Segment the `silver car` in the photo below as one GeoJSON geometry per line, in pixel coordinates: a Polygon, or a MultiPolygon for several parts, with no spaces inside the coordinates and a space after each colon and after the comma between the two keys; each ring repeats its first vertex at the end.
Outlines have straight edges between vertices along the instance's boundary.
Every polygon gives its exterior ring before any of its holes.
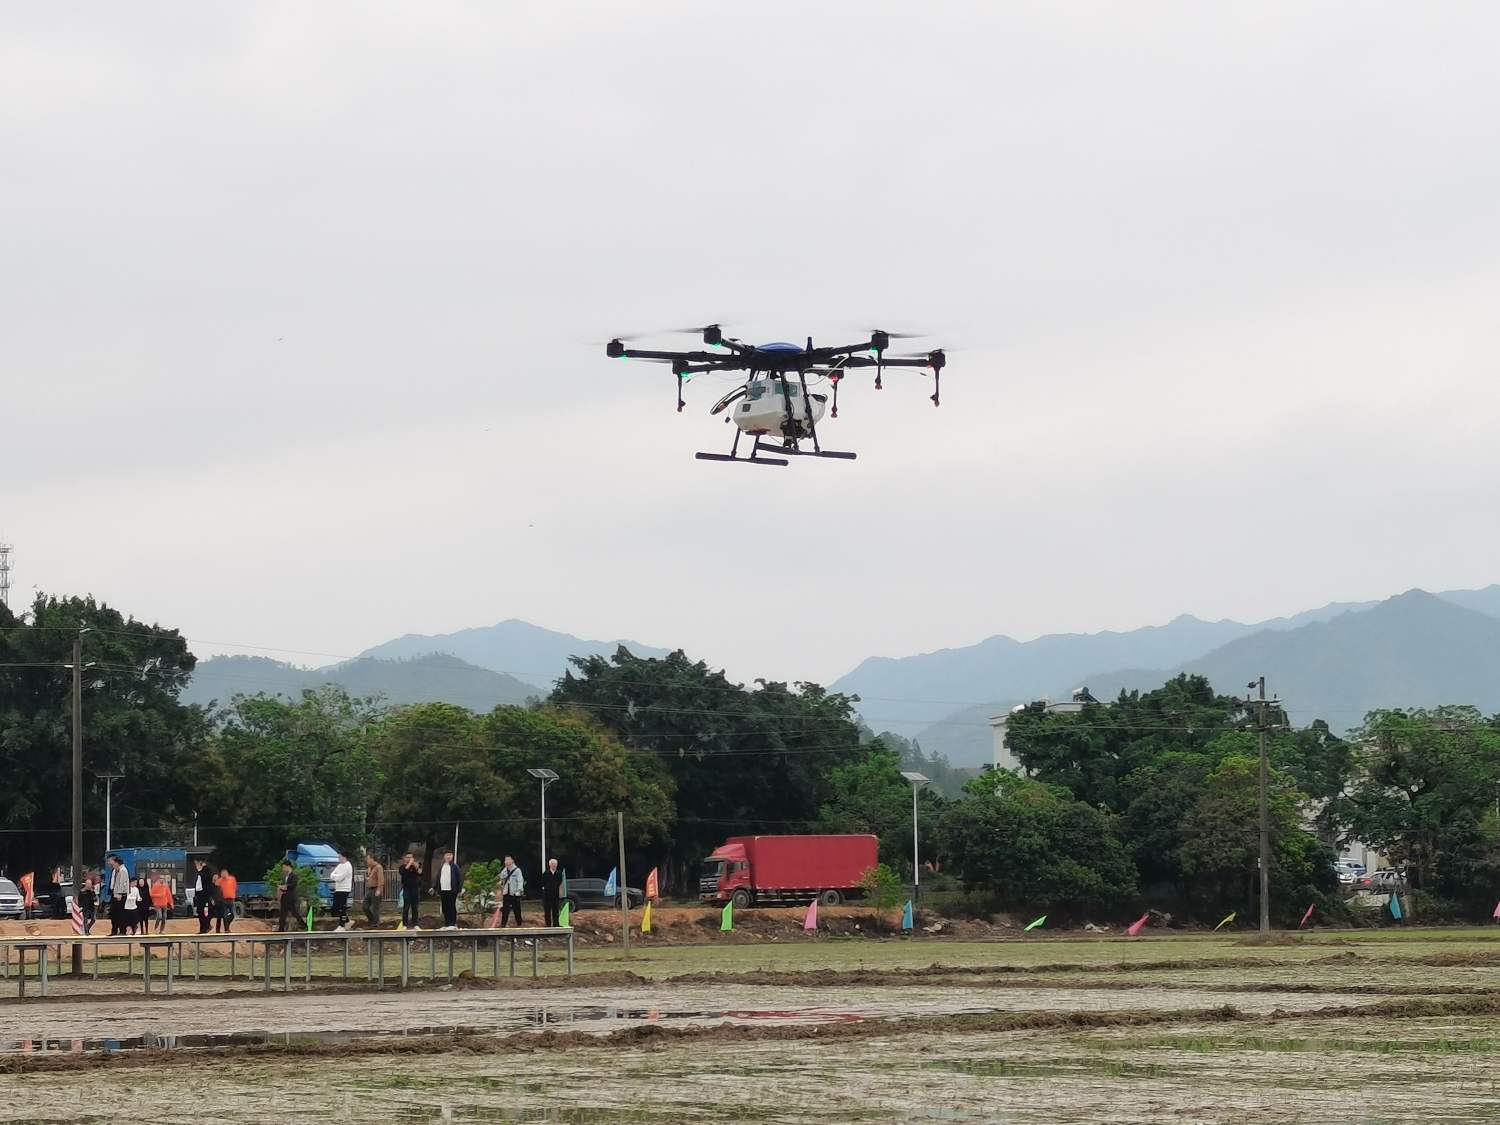
{"type": "Polygon", "coordinates": [[[0,878],[0,918],[7,917],[21,918],[24,914],[23,897],[17,885],[9,879],[0,878]]]}

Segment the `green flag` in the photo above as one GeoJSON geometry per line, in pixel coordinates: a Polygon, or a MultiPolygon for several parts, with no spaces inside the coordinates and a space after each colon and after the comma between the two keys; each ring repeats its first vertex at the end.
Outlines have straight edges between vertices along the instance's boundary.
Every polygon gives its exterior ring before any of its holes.
{"type": "Polygon", "coordinates": [[[1023,928],[1023,932],[1029,932],[1044,925],[1048,916],[1044,914],[1031,922],[1023,928]]]}
{"type": "Polygon", "coordinates": [[[572,903],[565,901],[563,904],[559,913],[557,923],[559,927],[567,927],[571,925],[570,918],[572,903]]]}
{"type": "Polygon", "coordinates": [[[568,898],[568,886],[566,872],[565,870],[561,873],[560,892],[560,896],[563,900],[568,898]]]}
{"type": "Polygon", "coordinates": [[[314,906],[310,903],[306,918],[306,928],[309,933],[314,929],[314,906]]]}
{"type": "Polygon", "coordinates": [[[731,901],[724,906],[721,916],[721,932],[732,932],[733,928],[733,903],[731,901]]]}

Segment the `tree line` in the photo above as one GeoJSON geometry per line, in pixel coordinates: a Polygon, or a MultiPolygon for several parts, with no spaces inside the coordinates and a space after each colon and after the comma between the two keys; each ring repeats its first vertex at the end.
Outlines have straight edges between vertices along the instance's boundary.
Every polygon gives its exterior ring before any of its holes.
{"type": "MultiPolygon", "coordinates": [[[[1258,841],[1256,732],[1246,704],[1189,675],[1068,714],[1031,706],[1009,717],[1009,741],[1026,774],[986,773],[959,787],[946,763],[860,723],[856,699],[813,684],[759,680],[744,686],[679,652],[654,660],[627,652],[576,659],[543,701],[479,714],[444,702],[393,707],[327,687],[293,699],[243,694],[206,709],[177,702],[195,659],[177,631],[137,621],[91,599],[39,596],[24,616],[0,610],[0,869],[15,874],[69,860],[71,644],[83,631],[85,760],[89,774],[120,773],[113,805],[113,845],[190,844],[193,830],[237,871],[259,871],[299,839],[394,854],[412,848],[430,856],[453,841],[475,858],[512,854],[530,870],[540,863],[540,785],[526,771],[544,766],[560,776],[547,790],[548,848],[575,874],[605,874],[615,861],[615,813],[624,812],[631,869],[659,868],[670,891],[692,893],[700,860],[729,834],[875,831],[882,863],[911,874],[912,793],[900,770],[916,768],[945,784],[920,791],[921,856],[990,907],[1099,917],[1160,903],[1200,919],[1255,907],[1258,841]]],[[[1322,722],[1270,734],[1273,908],[1284,923],[1313,902],[1340,911],[1332,860],[1341,841],[1356,837],[1406,867],[1411,886],[1449,913],[1487,914],[1500,886],[1500,722],[1467,708],[1373,712],[1359,731],[1342,738],[1322,722]]],[[[86,788],[86,856],[102,855],[103,787],[86,788]]]]}

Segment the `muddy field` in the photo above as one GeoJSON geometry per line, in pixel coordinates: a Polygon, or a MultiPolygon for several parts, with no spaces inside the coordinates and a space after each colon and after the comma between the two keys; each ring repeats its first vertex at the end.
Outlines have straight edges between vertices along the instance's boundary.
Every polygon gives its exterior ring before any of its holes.
{"type": "Polygon", "coordinates": [[[1451,932],[1332,935],[1262,947],[1235,939],[809,942],[799,949],[694,946],[581,953],[579,976],[563,978],[552,963],[542,981],[440,981],[383,993],[327,983],[283,997],[208,978],[179,997],[145,1000],[122,982],[83,981],[45,1002],[0,999],[0,1122],[118,1120],[117,1099],[145,1108],[151,1122],[201,1122],[204,1068],[213,1073],[212,1118],[230,1123],[320,1118],[329,1121],[888,1121],[1478,1121],[1500,1116],[1500,934],[1451,932]]]}

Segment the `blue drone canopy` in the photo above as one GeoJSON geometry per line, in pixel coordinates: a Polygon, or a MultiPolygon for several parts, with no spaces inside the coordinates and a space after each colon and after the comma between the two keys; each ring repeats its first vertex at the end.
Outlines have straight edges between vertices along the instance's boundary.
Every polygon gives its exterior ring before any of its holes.
{"type": "Polygon", "coordinates": [[[774,353],[798,353],[804,350],[801,346],[787,342],[774,342],[758,346],[755,350],[759,352],[774,353]]]}

